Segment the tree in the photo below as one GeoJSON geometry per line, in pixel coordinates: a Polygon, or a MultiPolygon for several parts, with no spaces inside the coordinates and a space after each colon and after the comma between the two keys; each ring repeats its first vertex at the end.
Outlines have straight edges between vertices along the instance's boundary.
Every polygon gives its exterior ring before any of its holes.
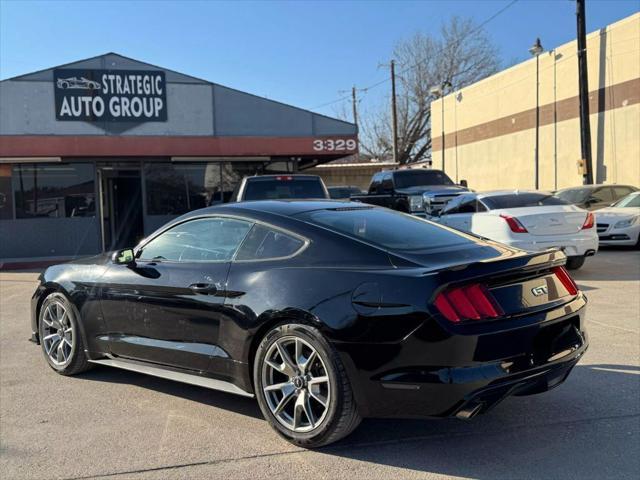
{"type": "MultiPolygon", "coordinates": [[[[431,150],[431,103],[434,98],[430,92],[431,88],[447,82],[451,84],[450,90],[445,93],[459,89],[497,72],[501,66],[496,47],[491,41],[485,29],[477,26],[473,20],[455,16],[443,25],[438,38],[420,33],[398,43],[394,49],[394,57],[396,64],[398,135],[398,159],[401,164],[419,161],[429,157],[431,150]]],[[[369,155],[382,158],[392,157],[393,145],[389,101],[388,96],[386,103],[361,114],[360,143],[362,151],[369,155]]]]}

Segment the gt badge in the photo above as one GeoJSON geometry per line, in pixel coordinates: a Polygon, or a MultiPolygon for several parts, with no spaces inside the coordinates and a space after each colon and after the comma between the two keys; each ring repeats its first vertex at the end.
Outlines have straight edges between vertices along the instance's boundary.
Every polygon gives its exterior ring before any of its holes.
{"type": "Polygon", "coordinates": [[[535,287],[531,289],[532,294],[537,297],[548,293],[548,289],[547,286],[543,285],[540,286],[536,287],[535,287]]]}

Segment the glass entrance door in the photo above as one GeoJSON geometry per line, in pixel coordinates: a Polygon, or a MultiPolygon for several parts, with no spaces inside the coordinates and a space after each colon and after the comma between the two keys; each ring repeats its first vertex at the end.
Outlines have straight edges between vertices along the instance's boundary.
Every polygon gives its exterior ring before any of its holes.
{"type": "Polygon", "coordinates": [[[108,251],[134,246],[144,237],[143,220],[142,191],[141,169],[137,167],[124,167],[98,166],[98,174],[100,183],[102,240],[103,250],[108,251]]]}

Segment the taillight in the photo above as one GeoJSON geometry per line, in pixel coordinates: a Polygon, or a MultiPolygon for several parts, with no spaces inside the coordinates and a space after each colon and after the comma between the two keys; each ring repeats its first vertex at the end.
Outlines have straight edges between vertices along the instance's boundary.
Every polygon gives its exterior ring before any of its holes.
{"type": "Polygon", "coordinates": [[[556,276],[560,281],[565,288],[569,293],[571,295],[576,295],[578,292],[578,288],[576,284],[567,271],[564,267],[556,267],[552,270],[556,276]]]}
{"type": "Polygon", "coordinates": [[[480,284],[473,284],[468,286],[452,288],[440,293],[436,298],[434,303],[436,307],[445,318],[453,323],[457,323],[464,320],[476,320],[499,317],[504,313],[500,307],[485,286],[480,284]]]}
{"type": "Polygon", "coordinates": [[[505,219],[511,231],[515,233],[528,233],[527,230],[517,218],[507,214],[501,214],[500,217],[505,219]]]}
{"type": "Polygon", "coordinates": [[[277,175],[276,180],[281,181],[289,181],[293,180],[293,177],[291,176],[278,176],[277,175]]]}
{"type": "Polygon", "coordinates": [[[582,229],[589,229],[594,227],[595,222],[595,218],[592,212],[588,212],[584,223],[582,227],[582,229]]]}

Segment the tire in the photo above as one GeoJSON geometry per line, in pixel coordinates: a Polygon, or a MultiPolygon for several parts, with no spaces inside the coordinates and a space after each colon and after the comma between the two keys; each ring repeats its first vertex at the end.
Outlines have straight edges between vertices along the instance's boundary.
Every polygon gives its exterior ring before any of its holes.
{"type": "Polygon", "coordinates": [[[92,366],[88,361],[84,348],[84,343],[79,328],[79,316],[76,309],[66,296],[57,292],[48,295],[41,306],[38,319],[38,327],[40,342],[43,354],[49,365],[53,370],[62,375],[74,375],[89,370],[92,366]]]}
{"type": "Polygon", "coordinates": [[[570,256],[572,257],[567,257],[567,261],[566,266],[568,270],[576,270],[580,268],[584,265],[585,260],[585,256],[570,256]]]}
{"type": "Polygon", "coordinates": [[[257,348],[253,370],[255,391],[261,411],[268,422],[287,441],[304,448],[316,448],[335,442],[351,433],[361,421],[347,374],[337,353],[316,328],[299,324],[283,324],[275,327],[266,334],[257,348]],[[283,349],[289,358],[288,363],[282,355],[283,349]]]}

